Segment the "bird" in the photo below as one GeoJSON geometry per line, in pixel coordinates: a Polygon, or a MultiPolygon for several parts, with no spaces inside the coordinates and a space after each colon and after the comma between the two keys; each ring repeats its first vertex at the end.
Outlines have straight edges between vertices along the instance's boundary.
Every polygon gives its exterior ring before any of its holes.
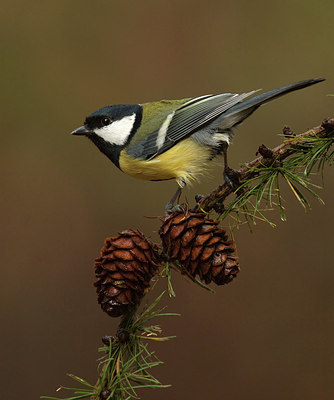
{"type": "Polygon", "coordinates": [[[290,92],[324,81],[324,78],[304,80],[286,85],[263,93],[257,94],[260,89],[239,94],[233,93],[225,93],[205,95],[174,100],[163,100],[139,104],[121,104],[105,106],[87,116],[83,125],[72,131],[72,135],[85,136],[123,172],[135,178],[156,181],[175,179],[178,185],[177,190],[165,207],[166,215],[170,212],[185,186],[197,180],[206,171],[211,160],[220,155],[224,155],[224,173],[225,179],[232,187],[234,182],[230,178],[232,169],[228,166],[227,157],[227,150],[234,136],[233,129],[241,123],[263,104],[290,92]]]}

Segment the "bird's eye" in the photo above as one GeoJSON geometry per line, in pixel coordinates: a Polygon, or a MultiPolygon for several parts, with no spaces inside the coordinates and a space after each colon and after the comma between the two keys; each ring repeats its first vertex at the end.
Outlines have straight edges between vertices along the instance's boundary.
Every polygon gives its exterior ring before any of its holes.
{"type": "Polygon", "coordinates": [[[105,126],[109,125],[111,123],[111,119],[108,117],[103,117],[101,121],[102,125],[105,126]]]}

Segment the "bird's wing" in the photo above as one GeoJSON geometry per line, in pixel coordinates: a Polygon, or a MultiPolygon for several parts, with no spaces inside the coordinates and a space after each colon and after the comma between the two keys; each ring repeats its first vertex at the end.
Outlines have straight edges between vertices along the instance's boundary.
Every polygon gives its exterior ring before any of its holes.
{"type": "Polygon", "coordinates": [[[197,130],[203,127],[242,100],[254,93],[254,91],[242,94],[235,94],[227,93],[223,94],[202,96],[191,99],[176,109],[167,113],[158,129],[147,135],[145,139],[128,148],[127,153],[136,158],[146,159],[151,159],[171,148],[174,144],[187,137],[197,130]]]}

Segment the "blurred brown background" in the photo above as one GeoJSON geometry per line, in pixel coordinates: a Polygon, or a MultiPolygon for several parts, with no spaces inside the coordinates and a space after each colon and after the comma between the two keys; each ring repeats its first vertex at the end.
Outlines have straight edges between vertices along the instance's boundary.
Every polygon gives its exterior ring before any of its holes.
{"type": "MultiPolygon", "coordinates": [[[[33,400],[44,394],[53,395],[60,384],[73,385],[65,373],[72,372],[95,383],[97,348],[103,335],[114,333],[119,321],[104,314],[97,305],[94,287],[93,261],[107,236],[129,227],[138,228],[156,240],[158,221],[144,217],[159,215],[176,183],[137,181],[121,173],[86,140],[70,136],[69,132],[81,124],[85,116],[101,106],[116,103],[133,103],[222,92],[241,92],[259,88],[268,89],[305,78],[326,77],[326,82],[279,99],[260,109],[240,127],[229,153],[232,167],[252,158],[261,142],[271,147],[280,142],[279,134],[286,123],[298,133],[319,124],[323,118],[334,115],[334,99],[326,94],[334,93],[333,24],[334,3],[330,0],[249,1],[175,0],[164,1],[66,0],[2,2],[0,21],[2,57],[1,164],[2,277],[1,282],[1,398],[33,400]]],[[[321,191],[325,206],[312,199],[313,210],[306,214],[286,188],[288,222],[279,222],[276,230],[259,223],[251,234],[245,226],[235,233],[242,269],[237,279],[228,287],[217,287],[214,296],[175,274],[176,300],[164,299],[169,311],[180,312],[183,316],[161,320],[166,335],[177,335],[176,339],[155,347],[159,356],[166,363],[154,371],[162,381],[173,385],[171,389],[141,392],[143,399],[332,399],[334,395],[333,300],[333,169],[326,167],[325,189],[321,191]]],[[[221,169],[216,167],[212,178],[185,192],[190,201],[197,192],[206,193],[221,181],[221,169]]],[[[153,299],[165,285],[164,281],[149,298],[153,299]]]]}

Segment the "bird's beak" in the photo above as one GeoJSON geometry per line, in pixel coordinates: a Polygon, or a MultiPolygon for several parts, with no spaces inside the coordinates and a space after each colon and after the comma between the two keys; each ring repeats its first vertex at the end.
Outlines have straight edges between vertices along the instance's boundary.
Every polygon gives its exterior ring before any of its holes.
{"type": "Polygon", "coordinates": [[[86,126],[82,126],[78,128],[71,132],[72,135],[87,135],[91,133],[91,132],[86,126]]]}

